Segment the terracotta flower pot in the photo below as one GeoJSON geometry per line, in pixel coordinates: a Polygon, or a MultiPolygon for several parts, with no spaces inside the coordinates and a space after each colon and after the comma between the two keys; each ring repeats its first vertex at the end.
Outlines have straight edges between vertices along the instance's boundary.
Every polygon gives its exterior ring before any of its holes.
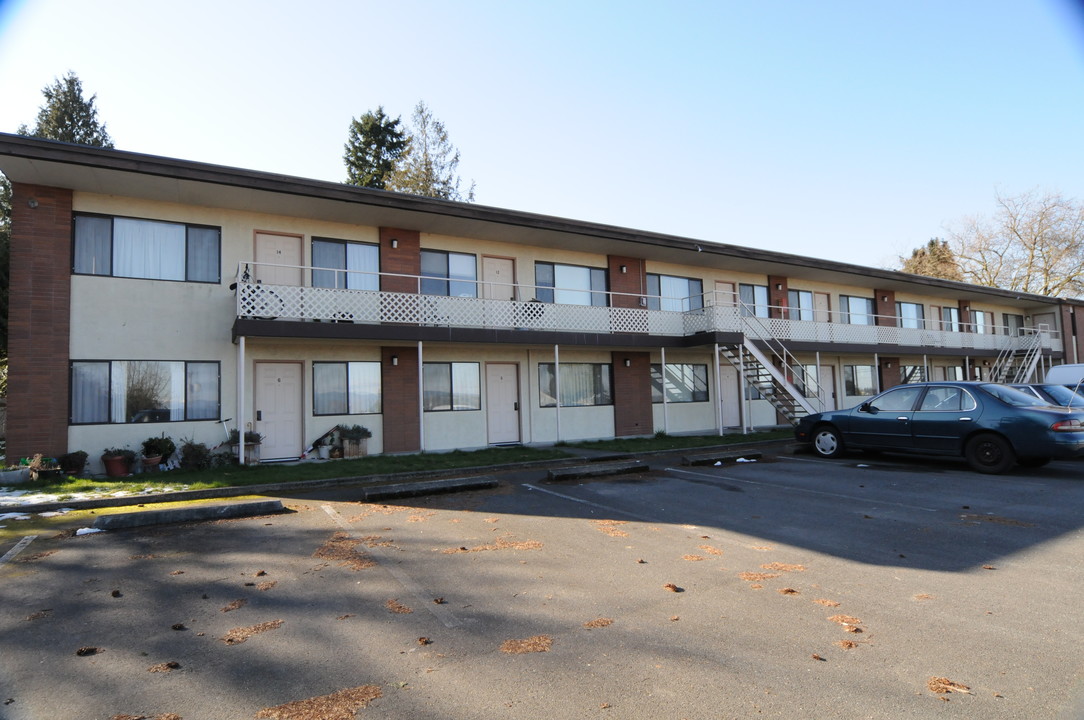
{"type": "Polygon", "coordinates": [[[124,477],[130,475],[130,466],[128,460],[123,456],[107,456],[103,455],[101,458],[107,477],[124,477]]]}

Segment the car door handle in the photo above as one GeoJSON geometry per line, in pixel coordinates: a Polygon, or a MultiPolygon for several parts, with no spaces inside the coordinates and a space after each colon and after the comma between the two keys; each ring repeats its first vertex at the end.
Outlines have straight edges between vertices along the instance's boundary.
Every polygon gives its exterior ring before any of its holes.
{"type": "Polygon", "coordinates": [[[910,419],[906,416],[900,416],[896,418],[898,419],[896,420],[905,422],[909,420],[910,419]]]}
{"type": "Polygon", "coordinates": [[[969,417],[962,417],[958,419],[960,420],[958,421],[965,422],[971,422],[973,418],[969,417]]]}

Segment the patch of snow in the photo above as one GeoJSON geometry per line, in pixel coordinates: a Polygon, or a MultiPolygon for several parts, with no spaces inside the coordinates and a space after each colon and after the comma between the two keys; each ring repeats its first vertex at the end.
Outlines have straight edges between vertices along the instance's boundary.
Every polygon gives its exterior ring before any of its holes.
{"type": "Polygon", "coordinates": [[[735,462],[742,463],[748,463],[757,462],[756,459],[738,458],[735,462]]]}
{"type": "Polygon", "coordinates": [[[75,531],[75,535],[79,536],[104,532],[100,529],[94,528],[81,528],[75,531]]]}
{"type": "Polygon", "coordinates": [[[5,513],[0,515],[0,521],[15,520],[29,520],[31,516],[29,515],[18,513],[5,513]]]}

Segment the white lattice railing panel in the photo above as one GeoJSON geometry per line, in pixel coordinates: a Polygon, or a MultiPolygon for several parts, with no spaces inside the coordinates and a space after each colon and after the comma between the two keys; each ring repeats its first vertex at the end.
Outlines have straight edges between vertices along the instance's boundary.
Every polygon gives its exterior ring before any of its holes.
{"type": "MultiPolygon", "coordinates": [[[[993,333],[970,333],[928,329],[795,320],[743,316],[738,306],[716,305],[683,312],[620,307],[593,306],[456,297],[390,292],[263,284],[242,281],[237,287],[237,315],[246,318],[336,321],[369,324],[392,323],[450,327],[537,330],[608,334],[645,334],[661,336],[686,336],[701,332],[742,332],[746,337],[763,341],[808,342],[829,345],[874,345],[904,349],[937,348],[992,351],[1011,350],[1022,346],[1027,338],[993,333]]],[[[1057,333],[1038,332],[1043,349],[1055,349],[1057,333]]]]}

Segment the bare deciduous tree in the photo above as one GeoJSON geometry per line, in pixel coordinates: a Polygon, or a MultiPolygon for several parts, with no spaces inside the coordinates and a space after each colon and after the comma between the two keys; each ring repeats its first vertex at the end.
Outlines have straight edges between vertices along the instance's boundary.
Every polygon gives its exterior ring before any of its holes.
{"type": "Polygon", "coordinates": [[[997,211],[992,218],[968,218],[950,235],[952,247],[965,281],[981,285],[1050,296],[1071,296],[1079,294],[1084,287],[1084,205],[1053,192],[1042,193],[1031,191],[1013,197],[997,196],[997,211]]]}

